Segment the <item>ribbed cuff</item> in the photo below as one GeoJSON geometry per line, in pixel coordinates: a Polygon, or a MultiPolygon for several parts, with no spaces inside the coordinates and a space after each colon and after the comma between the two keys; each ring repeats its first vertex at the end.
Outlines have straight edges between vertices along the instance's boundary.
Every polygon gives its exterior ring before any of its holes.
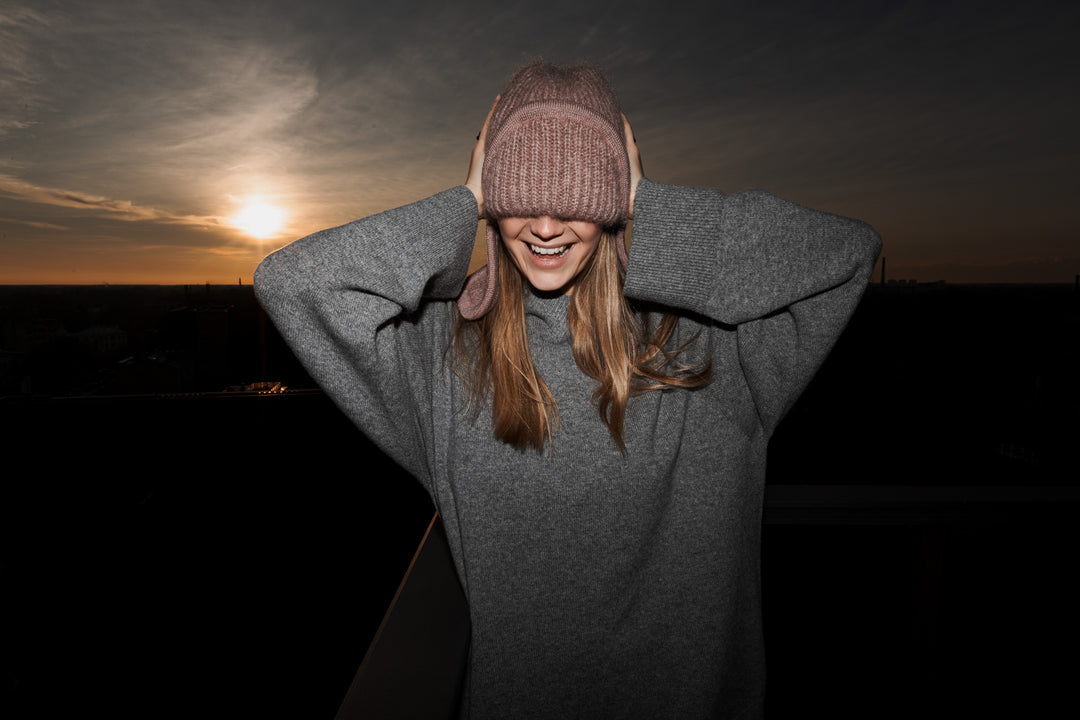
{"type": "Polygon", "coordinates": [[[714,189],[692,188],[655,183],[643,178],[637,187],[629,258],[629,268],[624,292],[628,297],[702,313],[715,288],[715,260],[720,234],[723,193],[714,189]]]}

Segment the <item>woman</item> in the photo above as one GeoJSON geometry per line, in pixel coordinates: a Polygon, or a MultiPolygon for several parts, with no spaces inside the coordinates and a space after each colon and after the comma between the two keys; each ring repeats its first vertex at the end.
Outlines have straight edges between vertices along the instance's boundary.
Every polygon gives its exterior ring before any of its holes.
{"type": "Polygon", "coordinates": [[[574,717],[760,717],[764,675],[759,593],[759,538],[767,442],[773,430],[820,365],[864,291],[880,243],[872,229],[857,221],[806,209],[756,190],[728,196],[718,190],[674,187],[644,180],[633,136],[605,79],[592,69],[539,65],[518,70],[492,108],[475,149],[466,183],[424,200],[307,237],[267,257],[255,276],[260,300],[314,378],[356,424],[424,485],[441,514],[470,609],[473,636],[461,715],[473,718],[574,717]],[[487,221],[489,264],[465,281],[478,217],[487,221]],[[628,254],[623,231],[632,216],[633,238],[628,254]]]}

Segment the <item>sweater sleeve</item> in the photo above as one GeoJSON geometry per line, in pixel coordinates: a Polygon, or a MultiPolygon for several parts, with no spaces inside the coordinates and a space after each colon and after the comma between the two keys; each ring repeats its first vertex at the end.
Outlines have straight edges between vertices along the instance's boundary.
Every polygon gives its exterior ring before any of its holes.
{"type": "Polygon", "coordinates": [[[421,300],[454,298],[459,293],[466,275],[477,226],[477,207],[472,193],[462,185],[418,202],[310,235],[267,256],[254,273],[257,297],[287,343],[310,374],[350,419],[405,469],[426,484],[428,473],[425,449],[431,441],[430,387],[448,334],[448,303],[430,309],[421,300]]]}
{"type": "Polygon", "coordinates": [[[880,238],[871,227],[860,221],[803,207],[755,189],[731,195],[712,189],[676,187],[642,180],[637,191],[626,293],[629,297],[703,315],[734,330],[739,362],[762,426],[770,433],[816,372],[842,331],[865,290],[880,248],[880,238]]]}

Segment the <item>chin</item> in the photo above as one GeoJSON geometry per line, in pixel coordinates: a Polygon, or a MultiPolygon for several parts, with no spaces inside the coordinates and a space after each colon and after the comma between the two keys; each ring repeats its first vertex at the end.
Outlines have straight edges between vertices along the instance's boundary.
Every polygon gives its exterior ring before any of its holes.
{"type": "Polygon", "coordinates": [[[538,292],[548,294],[569,294],[572,290],[572,281],[567,281],[563,282],[555,280],[544,282],[534,282],[532,278],[525,277],[532,289],[538,292]]]}

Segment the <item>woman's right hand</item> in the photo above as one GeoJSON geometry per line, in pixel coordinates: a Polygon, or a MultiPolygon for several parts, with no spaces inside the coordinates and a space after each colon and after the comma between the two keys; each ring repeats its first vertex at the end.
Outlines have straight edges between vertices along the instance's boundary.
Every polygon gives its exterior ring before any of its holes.
{"type": "Polygon", "coordinates": [[[491,115],[501,96],[497,96],[486,117],[472,152],[468,174],[465,186],[472,191],[476,199],[478,210],[478,218],[484,218],[484,213],[482,187],[482,172],[484,163],[486,132],[491,115]]]}
{"type": "Polygon", "coordinates": [[[639,151],[637,147],[635,137],[629,122],[624,113],[623,116],[625,139],[630,168],[629,218],[633,219],[634,204],[638,182],[643,178],[643,168],[639,151]]]}

